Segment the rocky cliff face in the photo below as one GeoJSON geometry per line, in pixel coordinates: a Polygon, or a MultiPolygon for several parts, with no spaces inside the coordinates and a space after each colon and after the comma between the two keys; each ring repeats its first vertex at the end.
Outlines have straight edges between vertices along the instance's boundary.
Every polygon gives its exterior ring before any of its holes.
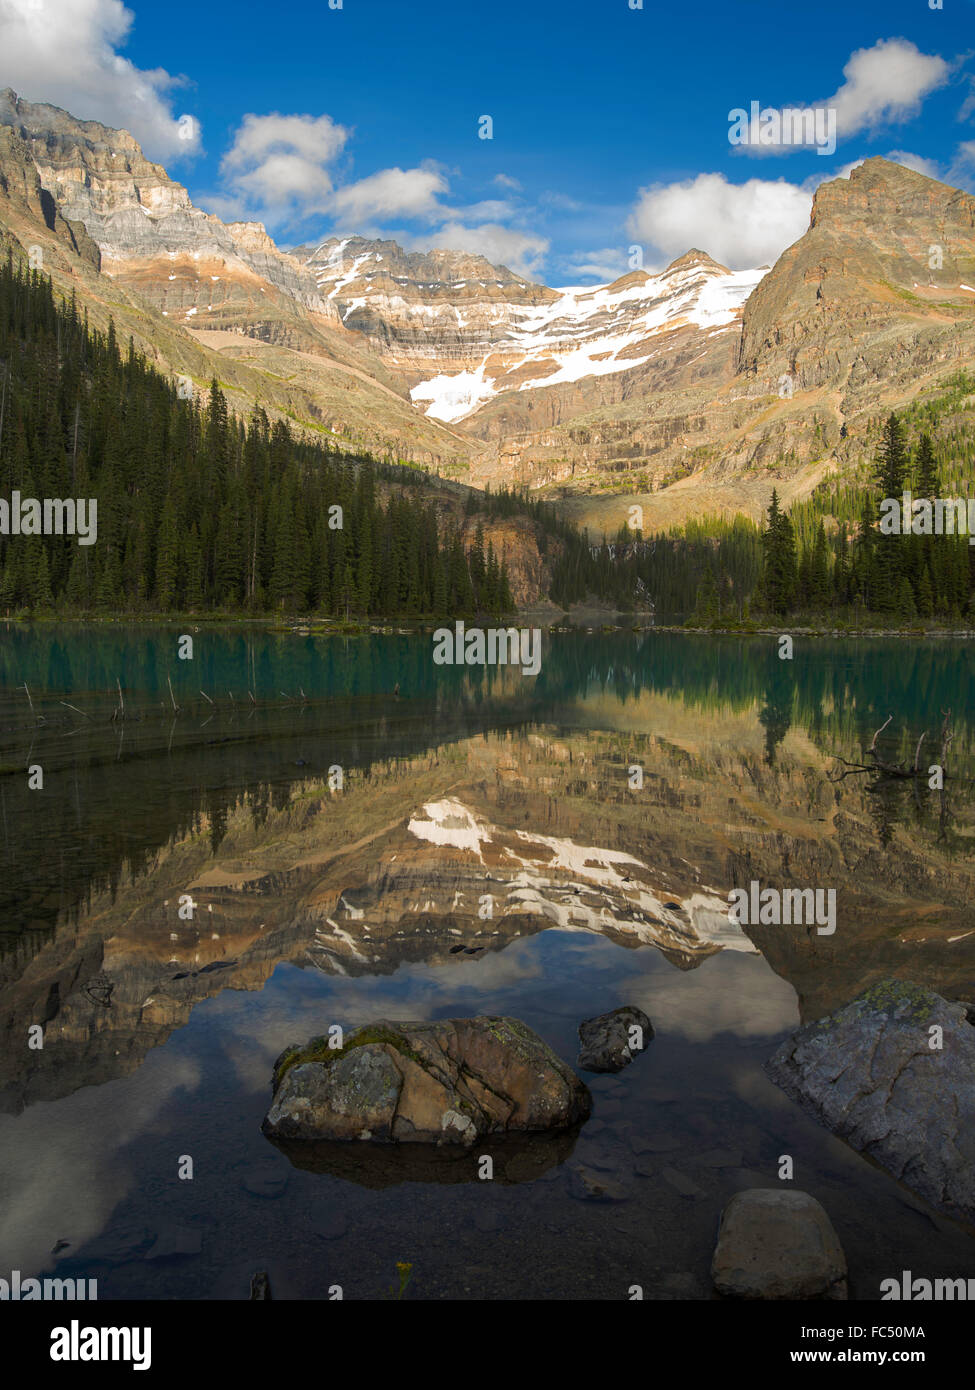
{"type": "MultiPolygon", "coordinates": [[[[618,400],[652,375],[659,386],[705,378],[710,368],[685,372],[689,359],[707,357],[713,371],[712,339],[736,334],[743,302],[767,269],[734,274],[694,249],[656,276],[637,269],[608,286],[558,290],[531,283],[479,257],[451,251],[407,255],[393,242],[350,238],[296,251],[316,273],[321,290],[338,306],[344,324],[366,335],[373,346],[413,380],[411,398],[428,416],[450,422],[464,420],[479,437],[498,439],[524,426],[544,398],[544,424],[556,424],[597,401],[618,400]],[[501,409],[480,410],[503,396],[501,409]]],[[[728,353],[717,354],[728,372],[728,353]]]]}
{"type": "MultiPolygon", "coordinates": [[[[453,373],[474,368],[505,338],[507,328],[520,315],[557,300],[558,292],[520,278],[505,267],[495,267],[479,255],[442,249],[424,253],[407,253],[394,241],[350,237],[297,248],[292,253],[314,277],[322,295],[338,311],[345,326],[364,335],[378,352],[413,377],[422,377],[439,368],[453,373]]],[[[437,418],[458,418],[444,414],[437,418]]]]}
{"type": "Polygon", "coordinates": [[[168,315],[181,318],[205,317],[208,328],[229,328],[244,322],[260,329],[261,296],[276,290],[282,297],[279,305],[291,310],[291,301],[337,325],[339,316],[322,297],[313,276],[275,246],[261,224],[225,223],[193,206],[185,187],[171,180],[162,167],[148,161],[129,132],[112,130],[94,121],[78,121],[52,105],[28,103],[8,89],[0,93],[0,124],[14,130],[28,142],[42,185],[67,219],[82,223],[101,250],[104,270],[137,287],[142,295],[168,315]]]}
{"type": "Polygon", "coordinates": [[[907,379],[937,363],[971,356],[975,317],[975,198],[883,159],[870,159],[845,178],[822,185],[815,196],[809,231],[781,257],[746,305],[738,363],[738,376],[770,386],[786,373],[798,391],[830,386],[857,401],[869,387],[907,379]]]}
{"type": "Polygon", "coordinates": [[[158,368],[188,377],[203,390],[215,375],[226,385],[235,408],[244,413],[256,399],[269,411],[332,433],[339,443],[449,471],[468,459],[471,446],[433,420],[424,419],[411,404],[406,383],[369,350],[363,337],[343,329],[336,308],[320,294],[314,277],[276,247],[259,223],[226,224],[194,207],[185,189],[144,157],[131,135],[73,117],[55,107],[21,101],[10,90],[0,93],[0,242],[24,256],[36,245],[59,292],[74,293],[94,324],[104,330],[111,315],[120,338],[130,337],[158,368]]]}
{"type": "MultiPolygon", "coordinates": [[[[664,375],[652,361],[639,381],[627,373],[619,400],[601,400],[558,419],[550,408],[541,430],[485,432],[486,419],[504,403],[492,402],[469,425],[492,441],[478,465],[487,476],[508,473],[537,486],[558,484],[574,494],[619,492],[615,501],[568,503],[579,520],[612,528],[620,524],[628,494],[643,504],[649,529],[704,511],[761,514],[773,485],[787,502],[806,493],[829,471],[847,471],[874,452],[876,418],[936,389],[947,376],[975,361],[975,198],[884,159],[869,159],[849,175],[819,187],[808,230],[756,284],[745,303],[732,353],[703,380],[664,375]]],[[[542,389],[531,402],[537,411],[546,393],[542,389]]]]}
{"type": "Polygon", "coordinates": [[[649,526],[670,524],[693,512],[744,510],[759,516],[773,484],[787,500],[809,491],[826,472],[855,465],[872,445],[871,422],[975,356],[975,198],[883,159],[871,159],[846,177],[820,187],[808,231],[772,268],[732,274],[699,251],[690,251],[657,276],[636,270],[609,286],[552,292],[458,252],[409,257],[393,244],[351,239],[302,250],[342,317],[408,378],[414,403],[428,416],[450,422],[484,445],[472,462],[473,481],[511,481],[563,493],[580,521],[615,530],[629,496],[643,503],[649,526]],[[617,494],[615,506],[570,501],[591,494],[617,494]]]}
{"type": "Polygon", "coordinates": [[[88,234],[83,222],[67,219],[42,184],[28,142],[13,129],[0,124],[0,199],[3,205],[3,222],[9,225],[11,221],[24,219],[41,223],[62,245],[66,253],[74,253],[96,271],[100,269],[101,260],[98,246],[88,234]]]}
{"type": "Polygon", "coordinates": [[[0,194],[7,197],[11,217],[43,227],[58,255],[79,257],[160,318],[140,329],[168,362],[194,360],[184,337],[169,341],[169,326],[191,335],[205,351],[196,360],[219,360],[261,400],[276,381],[275,405],[366,448],[431,465],[477,484],[513,482],[561,496],[568,512],[587,525],[617,531],[629,501],[641,502],[648,531],[706,512],[761,514],[773,485],[786,502],[807,493],[827,472],[849,470],[873,449],[876,416],[902,407],[975,358],[975,198],[898,165],[876,158],[818,190],[808,232],[770,269],[733,273],[692,249],[658,275],[634,270],[608,286],[555,290],[462,251],[406,252],[394,242],[337,237],[282,253],[259,224],[225,223],[193,206],[185,189],[144,156],[131,135],[0,93],[0,194]]]}

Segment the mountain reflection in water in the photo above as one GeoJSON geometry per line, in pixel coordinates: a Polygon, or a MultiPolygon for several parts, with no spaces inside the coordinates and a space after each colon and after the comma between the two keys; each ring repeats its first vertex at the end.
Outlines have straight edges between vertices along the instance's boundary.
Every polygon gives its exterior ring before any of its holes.
{"type": "MultiPolygon", "coordinates": [[[[789,1028],[833,1009],[885,974],[920,981],[951,997],[973,998],[971,655],[965,643],[797,642],[795,661],[779,662],[774,641],[617,634],[548,637],[540,677],[432,667],[428,638],[310,639],[204,633],[192,679],[170,657],[175,641],[157,634],[18,631],[4,648],[0,708],[3,811],[0,1110],[0,1167],[11,1171],[3,1238],[22,1270],[52,1266],[55,1241],[68,1240],[57,1267],[101,1270],[106,1296],[241,1296],[230,1223],[250,1223],[247,1259],[263,1269],[277,1249],[280,1296],[317,1296],[316,1260],[291,1248],[280,1223],[299,1198],[316,1206],[326,1253],[347,1243],[349,1202],[376,1246],[357,1262],[344,1250],[348,1296],[374,1296],[387,1240],[438,1243],[436,1201],[477,1203],[463,1218],[482,1245],[509,1231],[519,1191],[537,1195],[539,1249],[555,1252],[569,1227],[585,1227],[564,1275],[576,1296],[620,1296],[626,1267],[650,1260],[662,1297],[706,1297],[713,1220],[732,1189],[774,1182],[779,1153],[805,1156],[803,1185],[826,1201],[869,1298],[869,1262],[902,1259],[895,1236],[872,1246],[864,1222],[889,1219],[904,1190],[802,1116],[762,1076],[760,1063],[789,1028]],[[280,1153],[258,1133],[275,1053],[331,1023],[507,1012],[523,1018],[574,1064],[579,1020],[626,1001],[647,1009],[658,1036],[622,1077],[591,1077],[596,1116],[552,1155],[511,1155],[511,1175],[488,1196],[473,1174],[406,1159],[280,1153]],[[739,927],[727,920],[728,891],[757,879],[763,886],[836,888],[837,932],[820,936],[813,926],[739,927]],[[831,782],[837,756],[856,762],[889,713],[894,717],[880,744],[890,762],[911,757],[924,730],[934,750],[945,709],[954,730],[945,792],[858,775],[831,782]],[[112,665],[124,671],[128,719],[109,721],[112,665]],[[581,1200],[579,1164],[614,1189],[604,1204],[581,1200]],[[596,1211],[614,1235],[598,1259],[587,1242],[596,1211]],[[26,762],[44,764],[44,791],[26,790],[26,762]],[[178,1155],[194,1156],[194,1182],[175,1180],[178,1155]],[[395,1202],[430,1187],[410,1218],[395,1202]],[[24,1046],[34,1023],[46,1025],[42,1051],[24,1046]],[[43,723],[31,719],[20,687],[26,682],[43,723]],[[184,893],[195,903],[191,921],[176,911],[184,893]],[[163,709],[172,678],[180,714],[163,709]],[[852,1254],[863,1229],[861,1275],[852,1254]]],[[[921,1212],[914,1269],[938,1239],[955,1262],[972,1262],[971,1241],[958,1227],[921,1212]]],[[[569,1296],[552,1271],[525,1272],[522,1293],[507,1295],[489,1256],[470,1296],[569,1296]]],[[[425,1296],[464,1296],[460,1260],[441,1251],[426,1272],[425,1296]]]]}

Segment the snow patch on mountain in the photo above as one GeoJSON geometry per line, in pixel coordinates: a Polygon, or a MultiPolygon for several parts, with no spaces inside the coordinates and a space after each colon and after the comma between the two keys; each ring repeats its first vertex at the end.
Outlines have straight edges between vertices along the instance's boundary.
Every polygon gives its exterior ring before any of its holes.
{"type": "Polygon", "coordinates": [[[608,286],[563,288],[554,302],[527,307],[507,306],[507,329],[475,371],[441,373],[414,386],[410,397],[432,418],[453,424],[507,389],[522,391],[630,370],[648,362],[654,354],[656,336],[691,324],[708,332],[708,337],[734,328],[747,298],[769,268],[731,272],[713,262],[692,261],[655,275],[636,273],[608,286]],[[520,370],[517,385],[505,384],[513,366],[520,370]]]}
{"type": "Polygon", "coordinates": [[[493,381],[485,378],[486,363],[482,363],[476,372],[465,371],[453,374],[439,374],[411,389],[411,398],[415,404],[431,402],[424,413],[441,421],[450,422],[461,419],[498,394],[493,381]]]}

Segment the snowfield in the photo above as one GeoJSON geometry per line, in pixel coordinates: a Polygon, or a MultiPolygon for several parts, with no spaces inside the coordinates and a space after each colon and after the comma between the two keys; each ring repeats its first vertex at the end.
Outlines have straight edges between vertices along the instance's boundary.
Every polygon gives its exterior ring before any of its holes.
{"type": "MultiPolygon", "coordinates": [[[[387,273],[382,256],[361,239],[346,238],[331,245],[322,242],[304,262],[314,266],[323,296],[336,302],[344,323],[359,309],[373,306],[379,319],[390,319],[421,343],[460,338],[465,344],[466,369],[436,373],[411,388],[411,400],[429,417],[448,424],[458,422],[506,391],[524,391],[623,372],[646,364],[661,350],[661,336],[682,328],[700,329],[704,339],[737,329],[743,304],[770,267],[732,272],[701,253],[689,253],[658,273],[634,270],[608,285],[566,287],[549,292],[556,297],[541,304],[519,302],[519,293],[497,299],[470,297],[470,288],[489,286],[486,280],[451,279],[430,283],[387,273]],[[466,289],[469,294],[457,300],[448,292],[466,289]]],[[[493,287],[504,290],[506,283],[496,279],[493,287]]]]}
{"type": "MultiPolygon", "coordinates": [[[[418,384],[410,393],[415,404],[426,404],[426,416],[454,424],[506,389],[527,390],[625,371],[647,363],[654,354],[654,337],[689,324],[709,331],[708,336],[731,329],[737,322],[740,309],[769,268],[727,273],[723,268],[697,265],[643,277],[635,283],[597,287],[571,287],[560,290],[558,300],[536,307],[507,306],[508,334],[491,348],[491,359],[503,358],[509,370],[536,362],[546,366],[537,376],[527,376],[514,388],[505,388],[502,377],[486,376],[487,356],[476,371],[439,375],[418,384]]],[[[437,306],[452,313],[452,306],[437,306]]]]}

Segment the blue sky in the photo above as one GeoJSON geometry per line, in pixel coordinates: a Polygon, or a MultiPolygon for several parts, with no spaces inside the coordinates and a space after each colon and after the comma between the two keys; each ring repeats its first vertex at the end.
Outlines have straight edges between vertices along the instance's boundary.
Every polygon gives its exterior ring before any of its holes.
{"type": "Polygon", "coordinates": [[[752,2],[669,5],[651,0],[535,0],[477,5],[456,0],[349,0],[248,7],[223,1],[120,4],[119,0],[0,0],[0,80],[31,100],[49,100],[80,116],[127,127],[207,211],[264,221],[281,246],[349,232],[392,236],[411,248],[446,245],[475,250],[551,284],[591,283],[626,271],[636,245],[651,270],[696,245],[737,269],[772,259],[804,230],[814,185],[868,155],[890,155],[963,187],[975,189],[975,4],[966,0],[835,3],[793,9],[752,2]],[[729,112],[755,102],[763,108],[820,106],[835,113],[837,145],[830,155],[786,145],[743,147],[729,143],[729,112]],[[492,117],[493,139],[479,139],[482,116],[492,117]]]}

